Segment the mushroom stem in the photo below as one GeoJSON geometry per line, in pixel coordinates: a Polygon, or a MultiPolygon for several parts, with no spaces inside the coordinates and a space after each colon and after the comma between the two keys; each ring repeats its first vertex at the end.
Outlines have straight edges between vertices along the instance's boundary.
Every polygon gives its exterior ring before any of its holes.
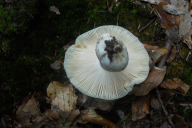
{"type": "Polygon", "coordinates": [[[105,70],[111,72],[119,72],[123,70],[127,67],[128,63],[128,54],[127,49],[123,42],[117,37],[112,36],[110,33],[105,33],[99,37],[97,41],[96,50],[96,54],[100,63],[101,67],[105,70]]]}

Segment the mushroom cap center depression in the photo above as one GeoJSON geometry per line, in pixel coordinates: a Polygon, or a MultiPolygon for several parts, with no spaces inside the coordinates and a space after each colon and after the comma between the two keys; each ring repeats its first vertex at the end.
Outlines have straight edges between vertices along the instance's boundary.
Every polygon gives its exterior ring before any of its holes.
{"type": "Polygon", "coordinates": [[[122,42],[120,38],[113,36],[109,33],[105,33],[99,37],[97,41],[96,48],[96,54],[98,58],[100,65],[104,70],[112,72],[119,72],[123,70],[127,67],[128,63],[128,54],[127,49],[123,42],[122,42]]]}

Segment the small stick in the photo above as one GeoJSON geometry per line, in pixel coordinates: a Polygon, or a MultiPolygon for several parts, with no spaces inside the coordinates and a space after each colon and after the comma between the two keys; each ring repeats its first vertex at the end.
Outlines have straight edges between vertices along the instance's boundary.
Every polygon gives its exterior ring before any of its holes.
{"type": "Polygon", "coordinates": [[[173,127],[171,128],[175,128],[174,124],[173,123],[170,118],[170,116],[169,116],[167,111],[166,111],[164,106],[163,105],[162,100],[161,100],[159,92],[157,86],[156,89],[157,96],[162,108],[165,115],[167,116],[169,124],[173,127]]]}
{"type": "Polygon", "coordinates": [[[1,48],[6,54],[7,51],[5,49],[1,48]]]}
{"type": "Polygon", "coordinates": [[[59,61],[55,61],[61,64],[63,64],[63,62],[59,61]]]}
{"type": "Polygon", "coordinates": [[[156,18],[153,18],[148,24],[140,29],[139,28],[139,32],[140,32],[146,28],[156,20],[156,18]]]}
{"type": "Polygon", "coordinates": [[[45,55],[44,54],[45,57],[51,60],[53,60],[51,58],[45,55]]]}
{"type": "Polygon", "coordinates": [[[117,26],[118,26],[119,14],[117,16],[117,26]]]}

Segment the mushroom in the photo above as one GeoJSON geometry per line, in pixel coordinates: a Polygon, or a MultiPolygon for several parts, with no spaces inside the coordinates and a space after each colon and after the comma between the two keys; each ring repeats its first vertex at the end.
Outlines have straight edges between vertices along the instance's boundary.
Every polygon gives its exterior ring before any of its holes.
{"type": "Polygon", "coordinates": [[[69,47],[65,54],[64,64],[64,68],[66,72],[67,76],[72,84],[81,92],[91,97],[103,99],[108,100],[112,100],[121,98],[128,94],[133,88],[134,84],[138,84],[142,82],[147,78],[149,71],[149,56],[142,43],[132,33],[125,29],[119,26],[108,25],[106,26],[101,26],[85,33],[81,35],[76,39],[75,44],[69,47]]]}

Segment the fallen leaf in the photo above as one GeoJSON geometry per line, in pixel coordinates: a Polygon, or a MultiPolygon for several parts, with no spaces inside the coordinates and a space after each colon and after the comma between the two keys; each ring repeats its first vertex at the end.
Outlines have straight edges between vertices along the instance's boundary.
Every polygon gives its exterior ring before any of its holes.
{"type": "Polygon", "coordinates": [[[54,12],[59,15],[60,15],[59,9],[57,7],[53,6],[52,5],[49,9],[49,10],[54,12]]]}
{"type": "Polygon", "coordinates": [[[158,86],[162,81],[166,73],[166,70],[164,69],[162,69],[155,67],[154,70],[149,73],[147,79],[143,82],[140,84],[138,84],[134,85],[132,90],[129,94],[131,95],[132,94],[136,96],[142,96],[147,95],[150,91],[158,86]]]}
{"type": "Polygon", "coordinates": [[[153,96],[152,96],[150,100],[150,104],[152,108],[156,109],[160,109],[161,107],[161,105],[158,99],[153,96]]]}
{"type": "Polygon", "coordinates": [[[51,107],[51,109],[57,111],[55,112],[59,113],[59,118],[56,122],[56,123],[58,126],[62,126],[71,127],[69,126],[73,123],[72,119],[76,118],[79,114],[78,111],[80,110],[76,110],[77,96],[76,97],[74,90],[73,92],[73,88],[71,84],[69,85],[65,85],[59,82],[55,81],[54,81],[50,83],[47,89],[47,94],[49,98],[50,99],[52,100],[51,107]]]}
{"type": "Polygon", "coordinates": [[[138,97],[132,104],[132,120],[135,121],[138,119],[142,119],[143,118],[148,114],[149,114],[149,98],[150,96],[148,95],[146,96],[138,97]]]}
{"type": "Polygon", "coordinates": [[[190,13],[188,9],[189,8],[189,4],[188,1],[182,0],[171,0],[171,5],[175,5],[175,6],[180,8],[181,9],[185,10],[185,12],[187,12],[182,15],[180,15],[180,23],[177,27],[177,25],[173,27],[169,30],[166,30],[166,34],[172,42],[176,43],[180,41],[180,40],[184,38],[189,31],[191,27],[191,18],[190,13]]]}
{"type": "Polygon", "coordinates": [[[168,51],[168,49],[166,48],[161,48],[153,50],[149,52],[148,51],[149,55],[154,63],[157,63],[168,51]]]}
{"type": "Polygon", "coordinates": [[[105,126],[108,128],[117,128],[117,126],[115,124],[108,120],[97,114],[94,109],[90,109],[88,110],[82,110],[79,116],[79,119],[87,122],[93,123],[98,125],[106,127],[105,126]]]}
{"type": "Polygon", "coordinates": [[[52,83],[51,81],[47,89],[47,94],[48,98],[52,101],[54,100],[56,96],[64,91],[67,91],[73,94],[75,92],[72,91],[73,89],[72,85],[65,85],[61,83],[56,81],[52,81],[52,83]]]}
{"type": "Polygon", "coordinates": [[[52,69],[60,69],[61,67],[61,63],[57,62],[57,61],[54,62],[50,64],[52,65],[50,65],[52,69]]]}
{"type": "Polygon", "coordinates": [[[146,44],[143,44],[145,48],[147,51],[151,51],[159,48],[158,46],[154,46],[146,44]]]}
{"type": "Polygon", "coordinates": [[[178,115],[174,115],[172,119],[173,122],[175,126],[175,128],[186,128],[187,127],[187,123],[185,121],[182,117],[178,115]]]}
{"type": "Polygon", "coordinates": [[[190,87],[190,86],[186,84],[181,80],[179,78],[175,78],[173,79],[169,79],[165,81],[164,80],[160,86],[163,88],[173,89],[178,91],[179,92],[183,94],[186,94],[188,91],[190,87]]]}
{"type": "Polygon", "coordinates": [[[189,48],[190,49],[191,49],[192,41],[191,41],[192,27],[191,27],[190,31],[187,33],[183,39],[183,42],[186,43],[189,48]]]}
{"type": "Polygon", "coordinates": [[[174,59],[176,55],[179,51],[180,50],[177,50],[176,46],[174,46],[171,51],[167,59],[168,64],[169,63],[174,59]]]}
{"type": "Polygon", "coordinates": [[[50,121],[50,120],[47,116],[44,115],[36,117],[34,121],[32,122],[35,124],[42,124],[46,122],[50,121]]]}
{"type": "Polygon", "coordinates": [[[30,113],[31,114],[33,118],[35,118],[41,114],[39,107],[39,103],[36,99],[35,101],[35,98],[30,98],[32,99],[29,99],[27,103],[23,109],[24,112],[26,113],[30,113]]]}
{"type": "Polygon", "coordinates": [[[90,108],[99,109],[105,111],[110,111],[113,107],[115,100],[106,100],[94,98],[87,96],[86,96],[83,94],[78,94],[77,104],[80,106],[82,106],[87,109],[92,109],[90,108]]]}
{"type": "Polygon", "coordinates": [[[31,115],[30,113],[27,113],[23,111],[23,107],[24,108],[26,104],[22,104],[18,109],[16,112],[16,118],[21,125],[27,124],[30,123],[31,115]]]}
{"type": "Polygon", "coordinates": [[[164,5],[163,8],[165,11],[171,14],[176,15],[181,15],[185,13],[186,13],[184,9],[180,8],[177,6],[170,4],[167,3],[167,5],[164,5]]]}
{"type": "Polygon", "coordinates": [[[45,114],[48,118],[52,120],[56,120],[59,119],[59,115],[55,110],[47,109],[45,114]]]}
{"type": "Polygon", "coordinates": [[[123,120],[125,116],[124,117],[124,112],[120,111],[122,110],[117,110],[117,112],[120,118],[123,120]]]}

